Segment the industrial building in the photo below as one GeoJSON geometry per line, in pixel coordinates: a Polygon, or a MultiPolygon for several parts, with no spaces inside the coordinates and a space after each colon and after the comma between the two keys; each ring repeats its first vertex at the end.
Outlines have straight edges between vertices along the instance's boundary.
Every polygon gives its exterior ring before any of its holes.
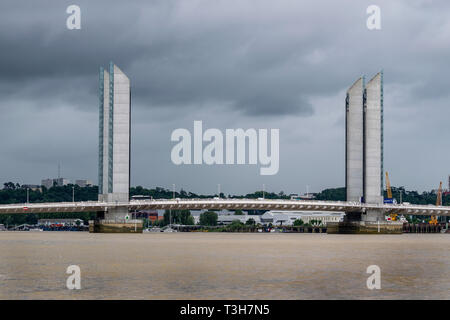
{"type": "Polygon", "coordinates": [[[48,189],[54,186],[64,186],[70,184],[70,182],[68,179],[62,178],[47,178],[49,179],[45,179],[41,180],[41,185],[46,187],[48,189]]]}
{"type": "Polygon", "coordinates": [[[291,226],[297,220],[301,220],[305,224],[309,223],[313,220],[320,221],[322,225],[326,226],[330,222],[339,222],[343,221],[344,213],[342,212],[322,212],[300,211],[276,211],[272,210],[267,212],[260,216],[262,224],[266,225],[270,224],[274,225],[278,225],[291,226]]]}
{"type": "Polygon", "coordinates": [[[42,188],[41,187],[43,186],[39,185],[29,184],[24,184],[20,187],[23,189],[28,189],[34,191],[38,191],[42,192],[42,188]]]}
{"type": "Polygon", "coordinates": [[[67,226],[83,226],[84,224],[83,220],[81,219],[69,219],[62,218],[58,219],[39,219],[37,224],[40,226],[50,226],[54,225],[67,226]]]}
{"type": "Polygon", "coordinates": [[[260,215],[219,215],[218,217],[217,224],[220,225],[228,225],[237,220],[238,221],[244,224],[246,224],[249,220],[253,219],[254,223],[257,224],[261,223],[260,215]]]}
{"type": "Polygon", "coordinates": [[[94,183],[90,180],[84,179],[78,179],[80,180],[76,180],[75,183],[77,185],[80,187],[84,188],[85,187],[94,185],[92,184],[94,183]]]}

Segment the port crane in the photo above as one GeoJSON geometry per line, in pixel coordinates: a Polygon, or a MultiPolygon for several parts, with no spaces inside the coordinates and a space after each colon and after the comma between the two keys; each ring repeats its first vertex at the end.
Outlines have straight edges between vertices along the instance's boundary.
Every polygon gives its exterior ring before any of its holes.
{"type": "Polygon", "coordinates": [[[386,170],[386,183],[387,195],[387,199],[385,200],[389,200],[392,201],[393,198],[391,188],[388,172],[386,170]]]}
{"type": "MultiPolygon", "coordinates": [[[[438,192],[437,190],[436,206],[442,206],[442,182],[441,180],[439,187],[438,192]]],[[[437,225],[437,217],[436,215],[432,215],[430,220],[429,223],[431,225],[437,225]]]]}
{"type": "MultiPolygon", "coordinates": [[[[394,203],[394,199],[393,199],[391,187],[389,177],[387,170],[385,174],[386,178],[386,185],[387,197],[388,198],[384,199],[384,203],[394,203]]],[[[391,221],[396,221],[397,219],[397,213],[390,213],[391,221]]]]}

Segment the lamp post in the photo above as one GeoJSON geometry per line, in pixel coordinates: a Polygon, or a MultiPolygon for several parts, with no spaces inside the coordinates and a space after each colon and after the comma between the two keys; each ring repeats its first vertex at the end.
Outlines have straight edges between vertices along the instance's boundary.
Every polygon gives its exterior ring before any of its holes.
{"type": "MultiPolygon", "coordinates": [[[[169,210],[169,228],[171,228],[171,207],[169,210]]],[[[175,201],[175,184],[172,184],[173,188],[173,198],[175,201]]]]}
{"type": "Polygon", "coordinates": [[[263,184],[263,200],[265,197],[265,184],[263,184]]]}
{"type": "Polygon", "coordinates": [[[29,203],[29,188],[27,188],[27,203],[29,203]]]}
{"type": "Polygon", "coordinates": [[[72,202],[76,202],[74,200],[74,186],[72,186],[72,202]]]}
{"type": "Polygon", "coordinates": [[[220,198],[221,197],[220,194],[220,184],[218,184],[218,197],[220,198]]]}

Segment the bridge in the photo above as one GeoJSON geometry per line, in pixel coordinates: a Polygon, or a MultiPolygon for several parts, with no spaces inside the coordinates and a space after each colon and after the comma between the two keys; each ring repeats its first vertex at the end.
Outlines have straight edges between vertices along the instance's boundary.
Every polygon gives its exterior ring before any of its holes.
{"type": "MultiPolygon", "coordinates": [[[[99,81],[99,192],[98,201],[56,203],[35,203],[0,205],[0,214],[48,213],[65,212],[96,212],[97,216],[93,232],[112,232],[114,228],[122,233],[125,227],[121,222],[114,226],[104,221],[121,221],[131,212],[139,210],[174,209],[209,210],[237,210],[334,211],[346,212],[346,216],[342,224],[342,233],[348,233],[350,225],[354,233],[371,232],[367,226],[376,222],[378,231],[386,213],[393,213],[410,215],[450,216],[450,207],[427,205],[385,204],[383,198],[383,72],[378,73],[366,84],[363,76],[348,89],[345,103],[346,121],[346,160],[345,175],[346,201],[273,200],[269,199],[232,199],[224,198],[202,199],[179,199],[129,200],[130,177],[131,95],[129,78],[111,61],[108,69],[100,68],[99,81]],[[104,229],[101,224],[108,224],[104,229]]],[[[382,227],[388,234],[392,232],[390,224],[382,227]]],[[[394,232],[401,233],[401,228],[394,232]]],[[[337,233],[341,232],[338,225],[337,233]]]]}
{"type": "Polygon", "coordinates": [[[321,201],[299,200],[259,199],[229,199],[225,198],[215,199],[177,199],[132,200],[128,202],[114,202],[116,203],[98,201],[72,202],[34,203],[0,205],[0,214],[48,213],[67,212],[105,212],[114,211],[120,209],[127,211],[168,209],[177,210],[187,209],[194,210],[234,210],[238,209],[245,210],[267,210],[290,211],[340,211],[349,213],[354,212],[366,212],[370,210],[376,210],[385,214],[394,212],[399,214],[410,215],[427,215],[450,216],[450,206],[444,206],[403,204],[370,204],[357,202],[343,201],[321,201]]]}

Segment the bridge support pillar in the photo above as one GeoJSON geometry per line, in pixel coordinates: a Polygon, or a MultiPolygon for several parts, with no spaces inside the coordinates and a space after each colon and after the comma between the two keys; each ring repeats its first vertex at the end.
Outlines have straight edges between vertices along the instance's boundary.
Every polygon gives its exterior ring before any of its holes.
{"type": "Polygon", "coordinates": [[[383,210],[369,209],[361,215],[361,221],[370,222],[385,222],[385,216],[383,210]]]}
{"type": "Polygon", "coordinates": [[[344,217],[344,222],[356,222],[361,221],[361,217],[362,213],[360,212],[347,212],[344,217]]]}
{"type": "Polygon", "coordinates": [[[138,219],[130,219],[127,207],[117,207],[115,208],[109,208],[107,212],[103,212],[97,215],[97,219],[89,222],[89,232],[94,233],[143,233],[143,221],[138,219]]]}
{"type": "Polygon", "coordinates": [[[365,212],[359,213],[352,212],[346,213],[346,215],[343,222],[329,223],[327,225],[327,233],[332,234],[403,234],[403,222],[395,222],[385,221],[384,212],[381,210],[372,209],[365,212]]]}
{"type": "Polygon", "coordinates": [[[109,208],[107,212],[105,214],[105,219],[108,220],[125,220],[127,215],[129,215],[127,207],[118,207],[114,208],[109,208]]]}

